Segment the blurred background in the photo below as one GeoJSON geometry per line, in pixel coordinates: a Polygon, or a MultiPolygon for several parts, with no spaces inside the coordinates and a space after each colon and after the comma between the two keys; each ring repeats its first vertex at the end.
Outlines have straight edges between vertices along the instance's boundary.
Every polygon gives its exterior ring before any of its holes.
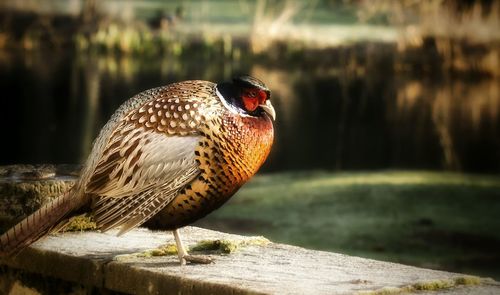
{"type": "Polygon", "coordinates": [[[274,241],[433,268],[464,272],[500,278],[500,129],[500,0],[401,0],[326,0],[304,1],[282,0],[177,0],[173,1],[93,0],[3,0],[0,4],[0,74],[2,150],[0,164],[83,163],[99,130],[122,102],[142,90],[183,80],[201,79],[219,82],[244,73],[258,77],[269,86],[277,113],[276,138],[272,153],[257,177],[220,210],[199,222],[200,226],[238,233],[263,235],[274,241]]]}

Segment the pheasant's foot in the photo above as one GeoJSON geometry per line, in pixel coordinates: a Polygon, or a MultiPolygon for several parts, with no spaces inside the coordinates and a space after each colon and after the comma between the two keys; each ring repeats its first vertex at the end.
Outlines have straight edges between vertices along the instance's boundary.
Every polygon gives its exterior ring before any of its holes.
{"type": "Polygon", "coordinates": [[[215,261],[211,258],[207,256],[197,255],[186,255],[182,258],[186,261],[190,263],[197,264],[209,264],[214,262],[215,261]]]}
{"type": "Polygon", "coordinates": [[[173,232],[176,243],[178,256],[180,261],[181,266],[186,264],[186,260],[185,257],[188,256],[189,256],[184,246],[180,237],[179,230],[177,229],[176,228],[173,232]]]}

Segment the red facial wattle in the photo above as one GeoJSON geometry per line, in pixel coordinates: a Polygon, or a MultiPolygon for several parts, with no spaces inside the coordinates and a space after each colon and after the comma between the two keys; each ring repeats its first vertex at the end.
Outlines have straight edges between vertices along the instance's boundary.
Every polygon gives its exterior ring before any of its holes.
{"type": "Polygon", "coordinates": [[[244,89],[241,96],[243,104],[246,110],[252,112],[256,110],[258,106],[265,103],[267,99],[267,94],[265,91],[258,89],[244,89]]]}

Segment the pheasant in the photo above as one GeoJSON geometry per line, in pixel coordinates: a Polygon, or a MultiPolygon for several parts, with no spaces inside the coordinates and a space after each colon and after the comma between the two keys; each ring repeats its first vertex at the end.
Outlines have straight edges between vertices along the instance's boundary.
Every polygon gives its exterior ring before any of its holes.
{"type": "Polygon", "coordinates": [[[39,209],[3,234],[0,238],[0,255],[4,256],[16,253],[48,234],[63,228],[71,217],[90,212],[96,222],[98,229],[104,232],[119,227],[118,236],[128,232],[155,216],[164,229],[173,231],[181,264],[197,260],[190,256],[183,245],[178,229],[205,216],[222,205],[246,182],[255,174],[267,157],[272,146],[274,131],[272,122],[275,118],[275,112],[270,100],[270,92],[263,82],[250,76],[241,76],[227,82],[217,84],[198,80],[186,81],[144,91],[122,104],[100,132],[78,180],[70,190],[39,209]]]}

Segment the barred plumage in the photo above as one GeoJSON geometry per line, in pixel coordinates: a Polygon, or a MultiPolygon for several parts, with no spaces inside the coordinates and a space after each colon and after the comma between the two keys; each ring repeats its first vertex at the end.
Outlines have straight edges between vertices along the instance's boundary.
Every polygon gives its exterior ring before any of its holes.
{"type": "Polygon", "coordinates": [[[5,255],[17,252],[43,236],[64,226],[71,216],[91,211],[100,231],[119,227],[122,234],[140,225],[155,216],[153,221],[165,229],[173,230],[179,250],[179,257],[182,264],[189,256],[182,245],[177,229],[203,217],[223,204],[247,181],[254,175],[266,158],[272,146],[274,110],[269,100],[271,94],[264,84],[255,78],[244,76],[227,83],[216,84],[206,81],[186,81],[145,91],[125,102],[115,113],[100,133],[78,181],[71,190],[43,207],[9,230],[0,237],[0,254],[5,255]]]}

